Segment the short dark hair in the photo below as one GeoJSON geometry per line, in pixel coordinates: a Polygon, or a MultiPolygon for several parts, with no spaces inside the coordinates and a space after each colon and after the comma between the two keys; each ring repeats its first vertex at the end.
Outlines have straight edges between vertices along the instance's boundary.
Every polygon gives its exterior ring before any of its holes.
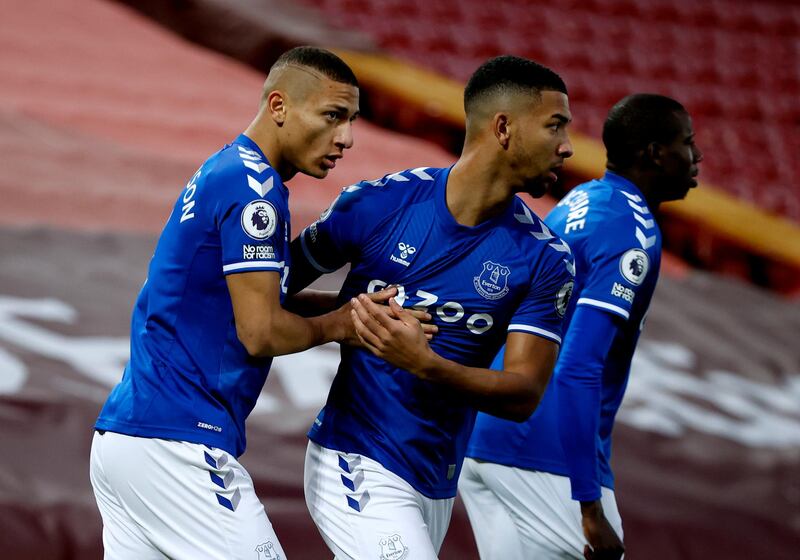
{"type": "Polygon", "coordinates": [[[299,46],[286,51],[275,61],[270,70],[289,65],[294,65],[312,68],[334,81],[359,87],[357,79],[351,68],[339,57],[326,49],[310,46],[299,46]]]}
{"type": "Polygon", "coordinates": [[[672,142],[681,130],[676,114],[688,113],[682,104],[672,98],[657,94],[640,93],[627,96],[615,104],[609,112],[604,124],[602,137],[607,153],[607,161],[616,167],[627,168],[634,164],[638,153],[653,142],[664,143],[672,142]]]}
{"type": "Polygon", "coordinates": [[[467,115],[476,103],[490,95],[506,91],[523,92],[538,95],[543,91],[556,91],[567,94],[567,88],[560,76],[552,70],[531,60],[511,55],[503,55],[488,60],[477,69],[469,79],[464,92],[464,107],[467,115]]]}

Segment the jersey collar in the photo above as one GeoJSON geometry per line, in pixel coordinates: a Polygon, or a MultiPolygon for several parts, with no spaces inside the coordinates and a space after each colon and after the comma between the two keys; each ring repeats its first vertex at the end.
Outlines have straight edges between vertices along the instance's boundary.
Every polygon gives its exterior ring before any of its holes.
{"type": "Polygon", "coordinates": [[[615,188],[624,190],[630,192],[632,194],[640,196],[643,201],[646,200],[643,194],[635,184],[629,180],[607,169],[604,175],[602,181],[610,185],[615,188]]]}
{"type": "Polygon", "coordinates": [[[458,223],[451,213],[446,203],[446,190],[448,177],[453,166],[446,168],[438,175],[435,185],[435,199],[437,214],[440,223],[445,230],[452,233],[471,235],[477,235],[491,229],[497,225],[502,223],[512,217],[514,209],[514,205],[513,200],[509,201],[508,207],[502,212],[496,216],[475,226],[468,226],[458,223]]]}

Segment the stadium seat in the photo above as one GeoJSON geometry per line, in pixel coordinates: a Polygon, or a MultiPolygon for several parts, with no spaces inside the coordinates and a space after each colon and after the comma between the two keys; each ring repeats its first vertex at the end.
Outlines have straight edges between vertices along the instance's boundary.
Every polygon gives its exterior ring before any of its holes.
{"type": "Polygon", "coordinates": [[[750,3],[733,0],[648,0],[565,0],[557,4],[534,6],[510,0],[483,1],[479,0],[386,0],[381,2],[366,0],[304,0],[321,8],[343,27],[354,27],[372,35],[388,52],[464,81],[485,58],[504,53],[515,53],[549,64],[564,76],[570,90],[577,129],[598,136],[609,106],[628,93],[643,91],[666,94],[683,101],[694,116],[699,140],[706,153],[703,177],[733,194],[800,221],[800,211],[792,201],[800,198],[798,156],[797,128],[800,124],[800,69],[797,47],[800,36],[800,4],[790,0],[750,3]],[[754,148],[747,139],[760,138],[759,153],[773,165],[752,164],[742,151],[754,148]],[[764,129],[770,130],[770,141],[765,140],[764,129]]]}

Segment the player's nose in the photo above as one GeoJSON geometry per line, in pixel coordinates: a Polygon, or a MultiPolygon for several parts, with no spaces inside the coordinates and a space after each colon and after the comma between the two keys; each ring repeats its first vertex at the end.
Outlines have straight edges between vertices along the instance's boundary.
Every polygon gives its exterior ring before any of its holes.
{"type": "Polygon", "coordinates": [[[338,127],[336,137],[334,140],[335,144],[342,149],[348,149],[352,147],[354,142],[352,127],[354,126],[349,120],[338,127]]]}
{"type": "Polygon", "coordinates": [[[557,150],[557,155],[565,159],[571,157],[573,154],[573,147],[569,136],[566,136],[563,142],[559,146],[557,150]]]}
{"type": "Polygon", "coordinates": [[[694,163],[699,163],[703,161],[703,154],[699,147],[695,146],[693,147],[694,157],[694,163]]]}

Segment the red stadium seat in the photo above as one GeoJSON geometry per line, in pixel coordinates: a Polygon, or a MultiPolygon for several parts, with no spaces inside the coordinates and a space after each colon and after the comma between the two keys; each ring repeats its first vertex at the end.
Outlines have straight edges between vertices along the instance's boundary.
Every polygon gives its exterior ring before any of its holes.
{"type": "Polygon", "coordinates": [[[598,137],[609,106],[627,94],[642,91],[671,95],[684,103],[694,115],[699,139],[706,154],[702,175],[722,188],[800,221],[800,209],[792,201],[800,199],[797,183],[800,148],[797,131],[800,121],[800,65],[797,51],[800,40],[800,5],[791,0],[751,3],[734,0],[648,0],[564,0],[560,3],[535,6],[516,1],[450,0],[325,0],[305,2],[318,6],[337,21],[373,35],[380,45],[389,51],[464,81],[485,58],[504,53],[520,54],[552,66],[564,76],[570,90],[576,128],[598,137]],[[754,150],[763,155],[756,164],[741,155],[754,150]],[[770,141],[764,141],[764,130],[770,130],[770,141]],[[750,145],[749,138],[759,139],[757,145],[750,145]]]}

